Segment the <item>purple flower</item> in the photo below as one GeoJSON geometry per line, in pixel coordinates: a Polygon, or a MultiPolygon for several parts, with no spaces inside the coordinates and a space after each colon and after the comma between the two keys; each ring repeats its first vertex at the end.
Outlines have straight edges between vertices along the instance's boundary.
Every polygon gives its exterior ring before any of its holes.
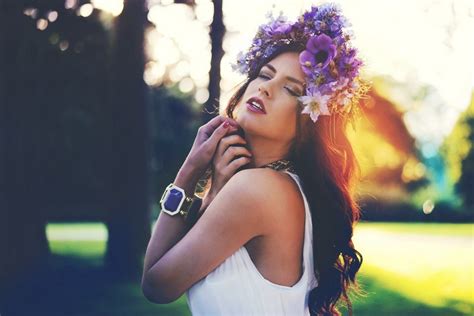
{"type": "Polygon", "coordinates": [[[303,114],[309,114],[313,121],[317,121],[319,115],[331,115],[331,112],[338,113],[338,109],[349,110],[361,95],[366,92],[366,87],[360,87],[354,83],[359,75],[359,70],[364,63],[358,56],[357,50],[349,45],[349,41],[353,37],[353,33],[345,28],[350,27],[350,22],[344,17],[338,4],[328,3],[318,6],[312,6],[310,10],[304,13],[294,22],[290,22],[281,14],[277,18],[271,14],[267,15],[268,22],[260,26],[251,46],[246,52],[239,55],[233,69],[245,74],[251,74],[258,70],[262,62],[272,55],[278,47],[285,46],[293,43],[305,48],[299,55],[299,61],[306,78],[307,87],[304,95],[299,98],[300,102],[304,105],[303,114]]]}
{"type": "Polygon", "coordinates": [[[322,69],[324,69],[329,63],[332,60],[336,57],[336,47],[333,43],[332,39],[328,36],[324,34],[313,36],[306,42],[306,49],[299,55],[300,63],[303,67],[303,71],[308,74],[314,71],[314,70],[310,68],[316,67],[322,69]]]}
{"type": "Polygon", "coordinates": [[[316,15],[318,11],[318,7],[316,6],[312,6],[310,10],[306,11],[303,15],[303,21],[308,22],[308,21],[312,21],[314,20],[316,15]]]}
{"type": "Polygon", "coordinates": [[[323,29],[325,25],[322,21],[317,20],[317,21],[314,22],[314,26],[315,30],[319,31],[323,30],[323,29]]]}
{"type": "Polygon", "coordinates": [[[283,24],[277,26],[273,28],[272,33],[273,34],[277,35],[278,34],[286,34],[290,32],[291,30],[292,25],[287,23],[283,23],[283,24]]]}

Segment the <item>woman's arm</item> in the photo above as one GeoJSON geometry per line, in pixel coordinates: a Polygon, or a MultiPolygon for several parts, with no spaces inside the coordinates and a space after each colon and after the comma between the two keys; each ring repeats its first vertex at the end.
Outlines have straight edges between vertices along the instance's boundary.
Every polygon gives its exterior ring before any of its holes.
{"type": "MultiPolygon", "coordinates": [[[[185,161],[175,179],[174,184],[184,189],[187,196],[193,196],[195,188],[200,177],[203,174],[210,164],[214,155],[219,142],[227,133],[236,130],[237,123],[228,118],[217,116],[206,124],[200,127],[193,145],[185,161]],[[225,124],[224,121],[232,122],[225,124]]],[[[148,291],[148,284],[145,280],[145,276],[148,270],[154,265],[185,235],[190,228],[181,216],[171,216],[161,211],[153,232],[146,251],[142,279],[142,287],[144,291],[148,291]]]]}
{"type": "MultiPolygon", "coordinates": [[[[251,239],[257,236],[267,235],[278,225],[282,225],[277,219],[282,218],[281,213],[288,211],[287,195],[277,194],[283,190],[288,190],[288,180],[272,170],[254,169],[248,169],[238,173],[229,180],[212,202],[200,220],[179,241],[145,272],[142,285],[142,289],[148,300],[160,304],[167,304],[177,299],[195,283],[208,274],[233,253],[251,239]],[[256,191],[249,183],[261,189],[256,191]]],[[[155,232],[152,238],[158,237],[155,232]]]]}
{"type": "MultiPolygon", "coordinates": [[[[171,216],[165,212],[160,212],[159,216],[154,228],[147,250],[144,263],[144,271],[146,271],[156,262],[186,234],[190,227],[190,224],[186,222],[182,216],[171,216]]],[[[185,190],[187,196],[193,196],[197,182],[196,177],[193,173],[193,168],[190,167],[185,163],[178,173],[173,183],[185,190]]]]}

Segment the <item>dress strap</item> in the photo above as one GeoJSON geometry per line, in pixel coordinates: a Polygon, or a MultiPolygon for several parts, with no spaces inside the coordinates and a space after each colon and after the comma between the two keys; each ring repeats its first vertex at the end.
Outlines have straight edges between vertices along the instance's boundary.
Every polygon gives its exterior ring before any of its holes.
{"type": "Polygon", "coordinates": [[[302,196],[304,201],[305,211],[305,237],[303,251],[303,257],[305,269],[305,273],[311,276],[311,286],[314,287],[318,285],[317,281],[314,274],[314,268],[313,245],[313,231],[312,218],[308,201],[302,187],[299,176],[295,173],[290,171],[284,170],[284,172],[288,173],[290,176],[297,184],[302,196]]]}

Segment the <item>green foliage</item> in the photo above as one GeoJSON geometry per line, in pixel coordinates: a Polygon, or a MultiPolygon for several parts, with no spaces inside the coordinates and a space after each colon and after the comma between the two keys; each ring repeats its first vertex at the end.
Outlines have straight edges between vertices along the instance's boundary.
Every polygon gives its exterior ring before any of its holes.
{"type": "Polygon", "coordinates": [[[457,192],[462,197],[467,208],[474,209],[474,198],[472,194],[472,190],[474,183],[474,147],[472,146],[474,139],[474,90],[471,95],[471,101],[468,107],[460,116],[455,126],[450,134],[445,140],[440,149],[440,152],[446,162],[448,173],[448,178],[451,184],[455,186],[457,192]]]}
{"type": "Polygon", "coordinates": [[[173,180],[191,148],[198,129],[200,125],[200,118],[199,113],[195,108],[199,108],[191,96],[183,94],[175,87],[169,88],[160,87],[156,88],[151,88],[149,92],[149,103],[151,108],[152,118],[151,127],[152,131],[153,153],[152,161],[154,194],[155,200],[159,199],[165,187],[173,180]]]}
{"type": "Polygon", "coordinates": [[[440,152],[445,160],[448,168],[448,177],[452,184],[454,184],[458,182],[461,176],[462,162],[471,150],[472,144],[473,126],[471,121],[474,117],[474,91],[471,97],[471,101],[468,107],[460,116],[452,131],[444,141],[440,149],[440,152]]]}
{"type": "Polygon", "coordinates": [[[450,208],[460,209],[462,206],[462,202],[458,197],[454,195],[450,192],[440,191],[433,183],[429,183],[429,184],[422,186],[411,193],[410,198],[410,203],[414,208],[422,209],[422,206],[425,201],[430,200],[435,204],[435,209],[438,204],[450,205],[450,208]]]}

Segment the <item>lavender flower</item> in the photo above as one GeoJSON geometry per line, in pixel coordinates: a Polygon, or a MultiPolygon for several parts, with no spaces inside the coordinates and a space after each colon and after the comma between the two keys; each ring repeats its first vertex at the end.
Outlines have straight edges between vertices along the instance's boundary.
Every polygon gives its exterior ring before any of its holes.
{"type": "Polygon", "coordinates": [[[336,55],[336,47],[333,43],[331,38],[324,34],[319,35],[311,37],[308,41],[306,45],[306,50],[300,54],[300,62],[303,68],[303,71],[307,74],[313,72],[313,68],[316,67],[322,69],[326,68],[329,63],[336,55]]]}
{"type": "Polygon", "coordinates": [[[326,3],[319,6],[313,6],[299,17],[295,22],[289,22],[281,11],[279,16],[275,17],[271,13],[267,14],[268,22],[260,26],[249,49],[244,53],[238,54],[236,64],[232,65],[233,69],[248,75],[258,70],[263,59],[273,55],[279,46],[296,43],[306,48],[299,55],[300,64],[306,76],[306,94],[298,99],[305,105],[302,114],[309,114],[312,120],[316,121],[320,115],[330,115],[336,113],[348,113],[352,107],[369,89],[369,84],[364,82],[359,76],[359,69],[364,63],[357,56],[357,50],[350,47],[349,42],[353,35],[352,31],[347,29],[352,24],[343,16],[339,4],[326,3]]]}

